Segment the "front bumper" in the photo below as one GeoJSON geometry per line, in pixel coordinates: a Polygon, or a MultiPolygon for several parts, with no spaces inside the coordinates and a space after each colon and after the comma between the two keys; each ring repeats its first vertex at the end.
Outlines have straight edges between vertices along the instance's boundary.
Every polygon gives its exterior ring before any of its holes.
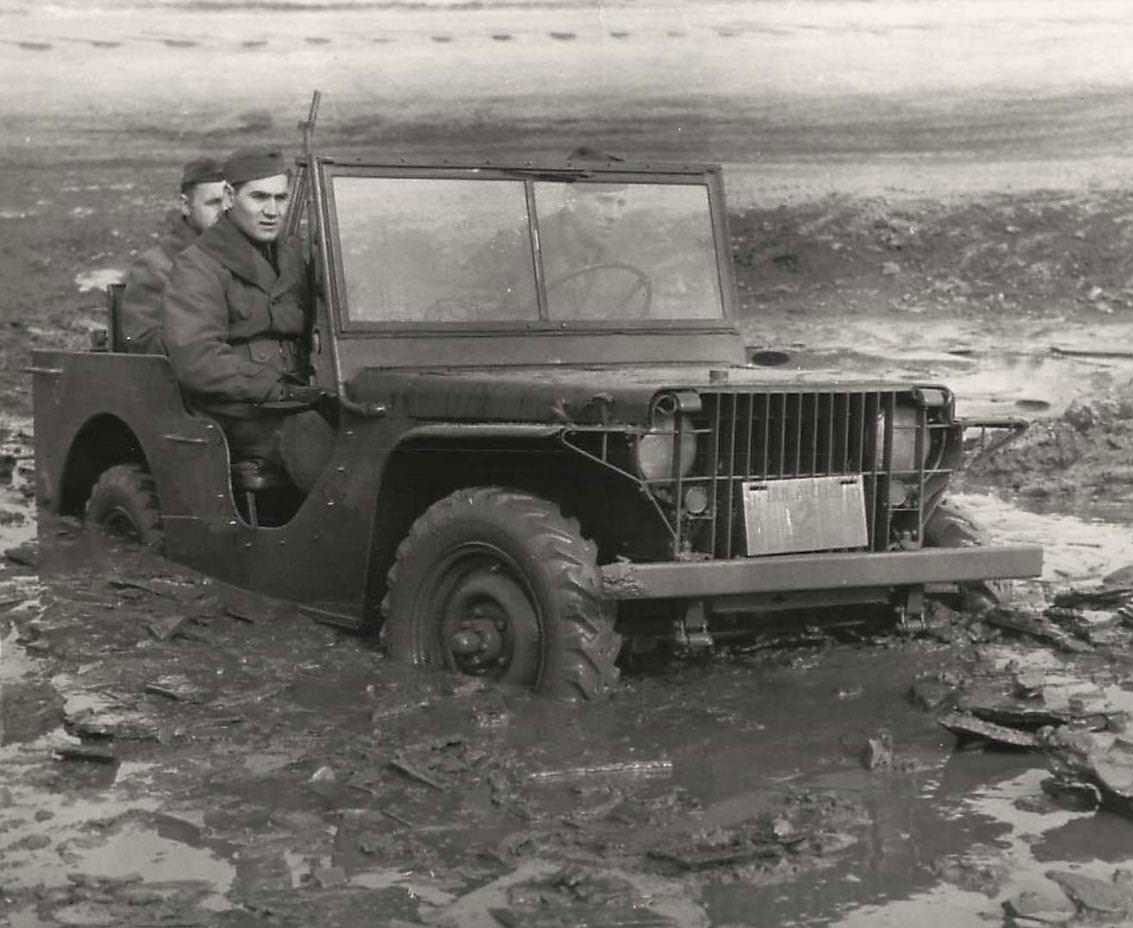
{"type": "Polygon", "coordinates": [[[904,587],[983,580],[1035,577],[1042,572],[1042,548],[1038,546],[984,546],[961,548],[932,548],[893,552],[858,551],[722,560],[650,563],[614,563],[601,568],[604,595],[609,599],[626,600],[674,599],[710,599],[718,597],[814,591],[842,591],[904,587]]]}

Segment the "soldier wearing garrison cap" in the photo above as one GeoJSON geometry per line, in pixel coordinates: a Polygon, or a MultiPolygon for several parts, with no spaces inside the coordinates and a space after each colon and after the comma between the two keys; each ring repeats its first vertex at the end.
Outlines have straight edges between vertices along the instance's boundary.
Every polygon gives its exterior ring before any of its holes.
{"type": "Polygon", "coordinates": [[[273,150],[241,149],[222,165],[231,203],[223,218],[176,259],[164,303],[164,337],[171,362],[189,404],[216,417],[226,432],[234,461],[272,466],[279,465],[278,434],[284,414],[260,407],[263,403],[284,400],[314,401],[320,392],[308,384],[309,371],[306,338],[310,308],[307,275],[300,244],[280,239],[289,205],[290,174],[281,152],[273,150]]]}
{"type": "Polygon", "coordinates": [[[163,353],[161,312],[163,295],[175,257],[219,219],[226,203],[224,179],[219,161],[205,157],[188,162],[183,168],[178,206],[167,212],[158,244],[142,253],[128,271],[120,304],[120,318],[126,350],[139,353],[163,353]]]}

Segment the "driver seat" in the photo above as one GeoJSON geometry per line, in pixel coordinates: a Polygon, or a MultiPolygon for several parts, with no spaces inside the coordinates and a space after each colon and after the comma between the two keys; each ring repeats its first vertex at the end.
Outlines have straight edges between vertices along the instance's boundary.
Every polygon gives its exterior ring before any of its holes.
{"type": "Polygon", "coordinates": [[[231,465],[232,484],[235,493],[242,493],[243,511],[250,525],[259,527],[262,506],[257,507],[257,494],[269,492],[263,500],[269,506],[268,519],[273,520],[282,514],[278,511],[281,505],[292,514],[299,501],[309,493],[330,461],[336,436],[335,430],[322,415],[312,410],[306,410],[286,417],[279,431],[280,462],[257,459],[233,461],[231,465]],[[287,505],[288,498],[294,502],[287,505]]]}
{"type": "Polygon", "coordinates": [[[243,493],[244,512],[248,522],[253,528],[259,527],[259,516],[257,508],[257,494],[268,490],[281,489],[291,487],[292,483],[282,471],[272,467],[261,460],[253,459],[232,462],[231,475],[234,492],[243,493]]]}

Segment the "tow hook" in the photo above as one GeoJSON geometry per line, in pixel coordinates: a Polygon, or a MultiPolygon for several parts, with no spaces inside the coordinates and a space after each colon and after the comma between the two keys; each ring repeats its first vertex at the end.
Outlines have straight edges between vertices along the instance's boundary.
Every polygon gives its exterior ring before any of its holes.
{"type": "Polygon", "coordinates": [[[922,631],[926,630],[924,591],[920,588],[915,588],[897,596],[895,604],[899,628],[907,632],[922,631]]]}
{"type": "Polygon", "coordinates": [[[707,613],[703,600],[694,600],[689,603],[684,616],[674,622],[674,637],[676,645],[680,648],[695,653],[701,653],[712,649],[714,641],[708,629],[707,613]]]}

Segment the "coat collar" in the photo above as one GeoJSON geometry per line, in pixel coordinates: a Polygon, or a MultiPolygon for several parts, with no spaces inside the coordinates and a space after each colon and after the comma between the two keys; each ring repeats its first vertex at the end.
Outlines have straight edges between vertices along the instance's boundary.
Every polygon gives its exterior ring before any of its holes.
{"type": "Polygon", "coordinates": [[[246,236],[226,214],[200,237],[198,244],[237,277],[271,295],[288,289],[298,280],[302,270],[302,260],[298,250],[291,242],[279,242],[277,248],[277,259],[280,269],[278,274],[256,246],[246,236]]]}
{"type": "Polygon", "coordinates": [[[170,209],[163,218],[163,227],[159,244],[171,257],[177,255],[195,241],[198,237],[196,230],[189,224],[178,209],[170,209]]]}

